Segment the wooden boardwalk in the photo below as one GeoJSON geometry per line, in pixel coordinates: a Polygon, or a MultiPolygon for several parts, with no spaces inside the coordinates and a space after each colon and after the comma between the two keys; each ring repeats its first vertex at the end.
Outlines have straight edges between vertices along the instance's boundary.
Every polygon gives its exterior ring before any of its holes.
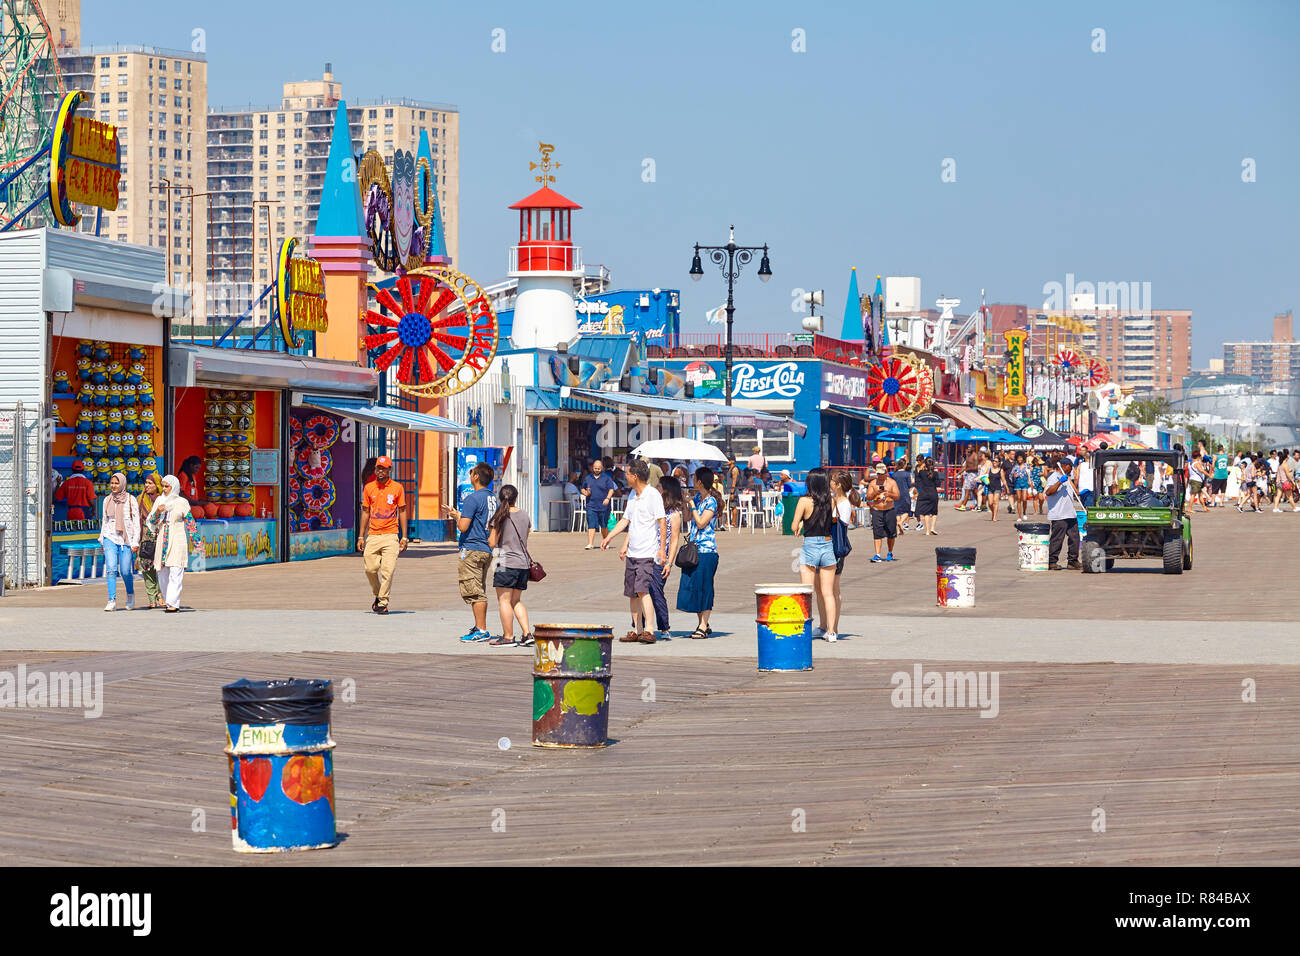
{"type": "Polygon", "coordinates": [[[87,720],[80,711],[0,709],[0,864],[234,864],[238,865],[503,864],[1300,864],[1300,668],[1220,668],[1162,665],[924,664],[927,670],[1000,670],[999,715],[985,720],[974,710],[893,708],[890,675],[916,663],[831,660],[807,674],[758,675],[749,661],[615,659],[610,747],[601,751],[543,751],[530,747],[531,679],[527,660],[427,655],[158,653],[44,654],[0,653],[0,669],[102,670],[105,681],[104,716],[87,720]],[[344,843],[331,851],[251,857],[232,853],[219,685],[243,675],[353,678],[357,702],[335,703],[336,803],[344,843]],[[1257,681],[1258,703],[1241,702],[1241,681],[1257,681]],[[1093,831],[1094,808],[1105,810],[1106,832],[1093,831]],[[205,832],[192,831],[195,808],[205,812],[205,832]],[[505,833],[491,829],[497,809],[505,812],[505,833]],[[654,701],[642,700],[645,679],[654,680],[654,701]],[[791,828],[799,809],[807,821],[803,833],[791,828]]]}

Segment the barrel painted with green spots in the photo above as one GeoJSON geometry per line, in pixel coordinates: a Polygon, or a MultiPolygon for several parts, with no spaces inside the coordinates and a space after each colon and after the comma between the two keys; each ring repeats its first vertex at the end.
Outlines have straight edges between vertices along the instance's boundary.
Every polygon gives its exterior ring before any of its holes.
{"type": "Polygon", "coordinates": [[[603,747],[608,743],[609,691],[613,638],[612,627],[565,624],[538,624],[534,626],[535,656],[533,675],[533,745],[543,747],[603,747]]]}

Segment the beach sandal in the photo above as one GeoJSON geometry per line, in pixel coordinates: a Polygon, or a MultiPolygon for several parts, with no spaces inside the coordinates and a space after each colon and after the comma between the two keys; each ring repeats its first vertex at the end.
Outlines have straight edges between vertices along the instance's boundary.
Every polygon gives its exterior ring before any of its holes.
{"type": "Polygon", "coordinates": [[[513,646],[517,643],[511,638],[507,638],[503,636],[497,636],[486,642],[490,646],[513,646]]]}
{"type": "Polygon", "coordinates": [[[691,639],[706,639],[708,636],[707,631],[698,627],[689,635],[691,639]]]}
{"type": "Polygon", "coordinates": [[[535,645],[535,637],[531,634],[527,634],[522,636],[519,640],[515,642],[517,646],[526,647],[530,647],[535,645]]]}

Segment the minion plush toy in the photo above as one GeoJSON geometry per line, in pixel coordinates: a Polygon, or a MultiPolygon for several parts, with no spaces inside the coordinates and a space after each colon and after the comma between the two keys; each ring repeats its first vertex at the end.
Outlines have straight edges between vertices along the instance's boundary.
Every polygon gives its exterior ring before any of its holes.
{"type": "Polygon", "coordinates": [[[146,357],[145,350],[141,347],[132,345],[128,348],[127,355],[128,361],[135,362],[143,362],[146,357]]]}
{"type": "Polygon", "coordinates": [[[154,390],[152,384],[146,380],[142,380],[137,386],[137,392],[140,404],[145,407],[154,405],[154,390]]]}
{"type": "Polygon", "coordinates": [[[96,461],[95,474],[95,481],[98,493],[102,495],[107,493],[109,489],[109,484],[113,471],[111,463],[108,458],[101,458],[96,461]]]}
{"type": "Polygon", "coordinates": [[[68,371],[64,370],[59,370],[54,373],[53,393],[57,395],[69,395],[74,393],[70,383],[68,371]]]}
{"type": "Polygon", "coordinates": [[[138,386],[145,379],[145,365],[141,362],[134,362],[125,374],[124,381],[138,386]]]}
{"type": "Polygon", "coordinates": [[[134,484],[141,481],[141,463],[139,459],[135,457],[131,457],[126,460],[125,465],[125,473],[129,483],[134,484]]]}
{"type": "Polygon", "coordinates": [[[75,436],[74,443],[74,454],[82,456],[89,454],[92,437],[89,433],[78,432],[75,436]]]}
{"type": "Polygon", "coordinates": [[[124,383],[127,379],[127,372],[120,362],[114,361],[107,366],[107,372],[110,382],[118,384],[124,383]]]}
{"type": "Polygon", "coordinates": [[[110,408],[107,414],[107,428],[110,433],[120,433],[123,429],[123,423],[121,409],[114,408],[110,408]]]}
{"type": "Polygon", "coordinates": [[[90,450],[90,454],[97,459],[106,459],[107,451],[107,436],[103,434],[95,434],[91,436],[90,450]]]}
{"type": "Polygon", "coordinates": [[[92,408],[89,413],[92,419],[92,431],[97,434],[103,434],[107,432],[107,413],[105,409],[100,408],[96,409],[92,408]]]}
{"type": "Polygon", "coordinates": [[[135,430],[139,427],[139,409],[132,407],[122,407],[121,412],[124,429],[135,430]]]}
{"type": "Polygon", "coordinates": [[[158,466],[157,461],[153,456],[141,458],[141,470],[143,474],[148,475],[158,472],[158,466]]]}
{"type": "Polygon", "coordinates": [[[78,435],[84,434],[89,435],[93,430],[93,415],[91,411],[83,408],[78,414],[75,426],[76,431],[78,435]]]}
{"type": "Polygon", "coordinates": [[[108,386],[109,391],[106,400],[106,405],[112,408],[116,408],[120,407],[122,397],[121,384],[113,383],[108,386]]]}
{"type": "Polygon", "coordinates": [[[119,472],[125,472],[126,466],[126,462],[125,458],[119,456],[111,459],[110,465],[114,473],[119,472]]]}
{"type": "Polygon", "coordinates": [[[77,400],[84,408],[93,405],[94,393],[94,387],[88,381],[81,385],[77,395],[77,400]]]}
{"type": "Polygon", "coordinates": [[[93,343],[89,340],[79,340],[76,350],[77,356],[89,359],[92,355],[93,351],[93,343]]]}
{"type": "Polygon", "coordinates": [[[140,411],[140,420],[143,427],[151,431],[154,425],[155,417],[153,410],[150,408],[145,408],[140,411]]]}
{"type": "Polygon", "coordinates": [[[129,382],[121,386],[122,392],[122,407],[133,407],[138,403],[137,389],[136,385],[129,382]]]}
{"type": "Polygon", "coordinates": [[[91,360],[86,357],[80,357],[77,361],[77,376],[79,381],[86,382],[90,382],[92,375],[91,369],[92,365],[91,360]]]}
{"type": "Polygon", "coordinates": [[[97,362],[108,362],[111,358],[111,352],[108,343],[104,341],[95,341],[92,356],[97,362]]]}
{"type": "Polygon", "coordinates": [[[102,407],[106,405],[109,390],[107,384],[96,384],[94,387],[94,399],[93,404],[97,407],[102,407]]]}
{"type": "Polygon", "coordinates": [[[91,375],[91,380],[95,385],[108,384],[107,366],[104,362],[96,361],[90,365],[91,375]]]}
{"type": "Polygon", "coordinates": [[[152,454],[152,436],[150,432],[142,431],[136,431],[136,454],[143,456],[152,454]]]}

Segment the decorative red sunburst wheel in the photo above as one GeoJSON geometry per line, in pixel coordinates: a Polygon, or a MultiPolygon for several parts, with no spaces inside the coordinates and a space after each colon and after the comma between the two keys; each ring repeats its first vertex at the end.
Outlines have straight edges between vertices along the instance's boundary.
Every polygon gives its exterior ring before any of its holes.
{"type": "Polygon", "coordinates": [[[1097,359],[1088,359],[1086,368],[1087,384],[1091,387],[1097,387],[1107,383],[1111,380],[1111,375],[1110,370],[1107,364],[1097,359]]]}
{"type": "Polygon", "coordinates": [[[1075,371],[1082,365],[1083,361],[1080,355],[1072,349],[1066,348],[1062,348],[1052,359],[1052,364],[1061,368],[1067,371],[1075,371]]]}
{"type": "Polygon", "coordinates": [[[361,345],[372,353],[376,369],[385,370],[400,360],[395,376],[400,390],[433,398],[452,394],[470,387],[485,373],[496,352],[500,331],[495,312],[481,287],[471,279],[446,267],[416,270],[399,276],[391,289],[368,286],[378,306],[392,314],[385,314],[376,308],[367,311],[363,317],[371,333],[361,338],[361,345]]]}
{"type": "Polygon", "coordinates": [[[867,370],[867,397],[872,407],[881,413],[899,417],[910,417],[920,413],[929,405],[933,392],[928,368],[903,356],[889,356],[867,370]]]}

